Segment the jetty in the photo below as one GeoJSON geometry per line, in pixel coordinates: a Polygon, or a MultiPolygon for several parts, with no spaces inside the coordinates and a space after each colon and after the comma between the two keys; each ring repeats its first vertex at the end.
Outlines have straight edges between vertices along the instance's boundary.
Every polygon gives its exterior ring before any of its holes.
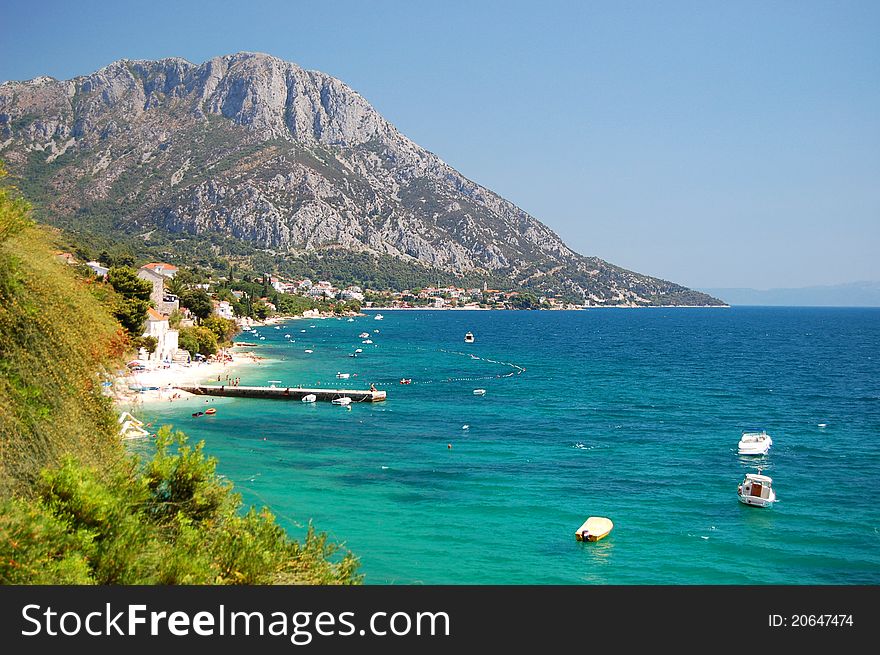
{"type": "Polygon", "coordinates": [[[344,397],[349,397],[353,403],[362,402],[380,402],[386,400],[386,390],[355,390],[322,388],[237,386],[219,385],[179,385],[175,388],[197,395],[266,399],[291,400],[299,400],[308,395],[313,394],[318,401],[330,401],[344,397]]]}

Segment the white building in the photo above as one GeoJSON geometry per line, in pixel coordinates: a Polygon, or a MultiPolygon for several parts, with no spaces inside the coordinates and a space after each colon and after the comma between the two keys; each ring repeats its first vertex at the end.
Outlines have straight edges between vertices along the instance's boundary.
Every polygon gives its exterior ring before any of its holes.
{"type": "Polygon", "coordinates": [[[96,261],[89,261],[86,265],[93,270],[96,276],[101,277],[105,276],[108,272],[109,268],[102,265],[96,261]]]}
{"type": "Polygon", "coordinates": [[[143,337],[156,337],[157,343],[155,351],[151,354],[142,349],[143,359],[154,362],[171,362],[178,349],[178,331],[170,328],[167,316],[161,314],[152,308],[148,308],[147,319],[143,337]]]}
{"type": "Polygon", "coordinates": [[[214,303],[214,313],[218,316],[222,318],[227,319],[234,320],[234,314],[232,306],[228,301],[221,301],[214,303]]]}

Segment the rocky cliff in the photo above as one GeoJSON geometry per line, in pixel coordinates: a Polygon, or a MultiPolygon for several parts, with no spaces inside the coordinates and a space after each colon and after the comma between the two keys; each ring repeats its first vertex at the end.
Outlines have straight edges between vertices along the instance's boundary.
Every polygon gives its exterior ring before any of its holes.
{"type": "Polygon", "coordinates": [[[597,304],[721,304],[710,296],[572,252],[552,230],[505,199],[465,177],[403,135],[372,108],[364,98],[336,78],[266,55],[240,52],[195,65],[179,58],[156,61],[117,61],[88,76],[62,81],[46,78],[0,84],[0,157],[40,205],[43,218],[69,229],[151,237],[166,240],[171,251],[176,235],[203,237],[222,250],[225,238],[289,258],[337,249],[400,259],[451,273],[503,277],[510,285],[586,298],[597,304]]]}

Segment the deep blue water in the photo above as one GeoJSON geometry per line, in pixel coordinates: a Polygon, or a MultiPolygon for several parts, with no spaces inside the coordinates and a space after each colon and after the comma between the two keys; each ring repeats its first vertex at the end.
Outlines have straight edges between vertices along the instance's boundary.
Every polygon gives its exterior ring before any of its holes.
{"type": "Polygon", "coordinates": [[[302,534],[309,520],[358,554],[367,583],[880,584],[880,309],[749,308],[677,309],[600,309],[576,312],[383,312],[385,319],[293,321],[277,329],[262,327],[261,351],[272,361],[240,371],[243,383],[366,387],[371,381],[388,390],[388,402],[344,409],[326,404],[228,399],[216,401],[216,417],[190,417],[199,400],[149,407],[148,414],[202,439],[248,503],[267,504],[294,535],[302,534]],[[745,473],[759,467],[772,478],[780,501],[770,510],[738,504],[735,489],[745,473]],[[737,456],[736,445],[742,429],[765,428],[775,444],[763,459],[737,456]],[[574,530],[590,515],[609,516],[616,526],[608,538],[592,545],[575,542],[574,530]],[[375,344],[362,344],[358,333],[369,331],[375,344]],[[334,378],[339,371],[358,375],[345,382],[334,378]],[[462,342],[468,329],[477,336],[474,345],[462,342]],[[365,350],[357,360],[347,357],[357,346],[365,350]],[[475,387],[488,390],[484,397],[473,396],[475,387]]]}

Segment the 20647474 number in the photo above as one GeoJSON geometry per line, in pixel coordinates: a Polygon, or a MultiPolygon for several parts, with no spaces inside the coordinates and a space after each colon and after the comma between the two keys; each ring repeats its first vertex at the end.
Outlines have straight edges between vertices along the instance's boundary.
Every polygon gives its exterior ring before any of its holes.
{"type": "Polygon", "coordinates": [[[788,616],[784,616],[779,614],[770,614],[768,618],[769,627],[852,627],[854,623],[852,614],[793,614],[788,616]]]}

